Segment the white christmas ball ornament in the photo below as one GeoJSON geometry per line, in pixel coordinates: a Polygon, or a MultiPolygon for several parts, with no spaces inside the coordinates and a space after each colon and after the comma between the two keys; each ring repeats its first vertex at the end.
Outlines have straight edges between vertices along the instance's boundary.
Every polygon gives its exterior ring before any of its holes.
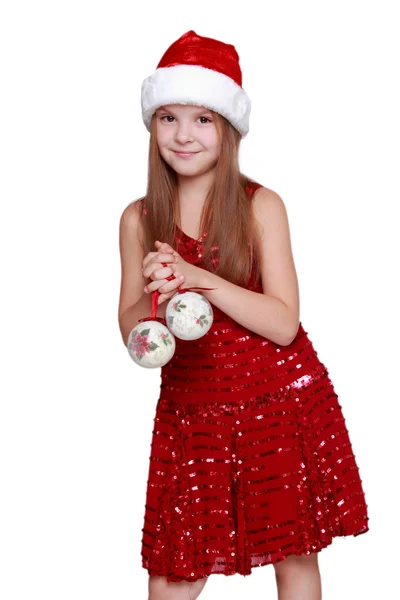
{"type": "Polygon", "coordinates": [[[211,304],[203,295],[196,292],[187,291],[189,292],[178,293],[171,298],[167,306],[165,314],[165,318],[168,329],[177,337],[184,340],[195,340],[205,335],[211,327],[213,322],[213,312],[211,304]]]}
{"type": "Polygon", "coordinates": [[[148,320],[143,322],[139,322],[132,330],[129,335],[127,345],[128,351],[130,356],[135,363],[146,368],[155,368],[164,366],[174,355],[176,346],[175,338],[164,324],[158,321],[148,320]]]}

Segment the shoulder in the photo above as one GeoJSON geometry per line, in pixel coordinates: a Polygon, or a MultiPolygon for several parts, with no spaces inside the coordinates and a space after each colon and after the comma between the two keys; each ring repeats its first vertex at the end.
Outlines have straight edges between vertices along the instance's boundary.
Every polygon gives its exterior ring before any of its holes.
{"type": "Polygon", "coordinates": [[[142,231],[142,227],[143,197],[130,203],[123,211],[120,218],[120,235],[127,239],[136,239],[141,238],[142,231]]]}
{"type": "Polygon", "coordinates": [[[141,216],[143,211],[143,197],[133,201],[123,210],[120,220],[121,225],[129,226],[130,225],[135,227],[139,225],[141,220],[141,216]]]}
{"type": "Polygon", "coordinates": [[[265,228],[279,226],[279,224],[287,226],[288,221],[287,210],[284,202],[280,195],[273,190],[263,186],[261,187],[254,193],[252,206],[253,208],[253,212],[256,222],[260,229],[261,233],[265,233],[265,228]]]}
{"type": "Polygon", "coordinates": [[[121,216],[121,220],[127,221],[132,220],[130,221],[137,220],[140,216],[143,209],[143,198],[139,198],[129,203],[123,211],[121,216]]]}

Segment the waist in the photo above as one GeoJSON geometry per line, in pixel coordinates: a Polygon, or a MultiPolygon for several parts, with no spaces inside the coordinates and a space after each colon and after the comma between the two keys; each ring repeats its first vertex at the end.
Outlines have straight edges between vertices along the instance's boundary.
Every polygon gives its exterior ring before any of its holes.
{"type": "Polygon", "coordinates": [[[211,341],[209,335],[191,342],[178,340],[174,357],[161,369],[161,396],[166,399],[184,402],[231,402],[237,399],[246,399],[267,394],[282,393],[291,387],[295,390],[320,372],[324,367],[320,362],[313,346],[300,324],[298,335],[289,346],[280,346],[256,334],[252,335],[247,334],[230,342],[228,339],[211,341]]]}

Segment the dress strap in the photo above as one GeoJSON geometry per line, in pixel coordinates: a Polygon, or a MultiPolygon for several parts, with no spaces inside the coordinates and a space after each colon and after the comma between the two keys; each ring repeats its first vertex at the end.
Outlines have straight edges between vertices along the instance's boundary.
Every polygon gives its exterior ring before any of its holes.
{"type": "Polygon", "coordinates": [[[261,183],[255,182],[252,181],[246,188],[246,192],[247,191],[250,198],[252,197],[257,190],[261,187],[263,187],[261,183]]]}

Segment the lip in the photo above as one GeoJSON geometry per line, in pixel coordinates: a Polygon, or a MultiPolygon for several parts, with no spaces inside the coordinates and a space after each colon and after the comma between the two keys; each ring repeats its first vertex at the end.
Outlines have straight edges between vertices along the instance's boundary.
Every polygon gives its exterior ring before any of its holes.
{"type": "Polygon", "coordinates": [[[177,155],[183,158],[191,158],[189,157],[193,156],[199,152],[182,152],[174,151],[177,155]]]}

